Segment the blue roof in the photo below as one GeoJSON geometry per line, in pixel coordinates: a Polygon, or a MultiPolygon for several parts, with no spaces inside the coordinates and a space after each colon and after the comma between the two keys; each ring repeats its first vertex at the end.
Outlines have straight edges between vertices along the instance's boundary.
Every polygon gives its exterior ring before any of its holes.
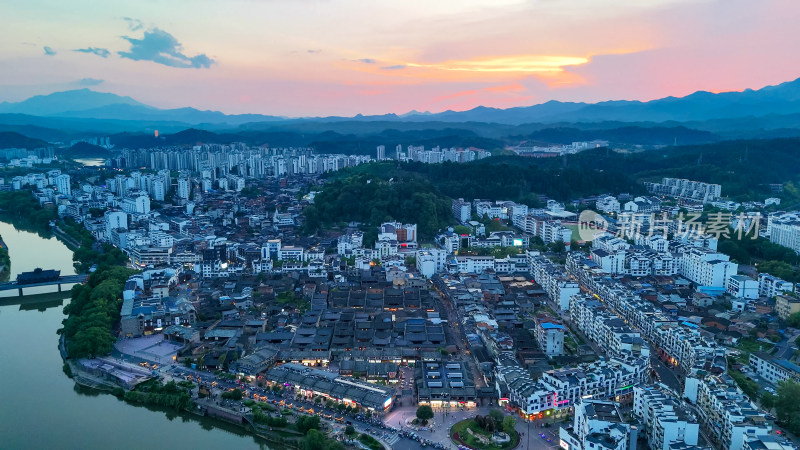
{"type": "Polygon", "coordinates": [[[786,369],[794,372],[800,374],[800,366],[799,366],[788,361],[783,359],[781,360],[777,360],[776,359],[775,364],[786,369]]]}
{"type": "Polygon", "coordinates": [[[555,324],[547,322],[548,323],[544,323],[540,324],[541,327],[545,329],[565,329],[565,327],[563,325],[555,324]]]}

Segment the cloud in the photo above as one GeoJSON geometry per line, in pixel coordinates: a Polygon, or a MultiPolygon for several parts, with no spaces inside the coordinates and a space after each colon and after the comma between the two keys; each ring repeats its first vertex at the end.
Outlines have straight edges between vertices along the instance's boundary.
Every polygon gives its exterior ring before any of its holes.
{"type": "Polygon", "coordinates": [[[360,58],[362,59],[357,59],[354,61],[368,64],[375,64],[376,62],[376,60],[371,58],[360,58]]]}
{"type": "Polygon", "coordinates": [[[75,82],[80,86],[87,87],[91,86],[95,86],[100,84],[104,82],[105,81],[101,79],[89,78],[83,78],[75,82]]]}
{"type": "Polygon", "coordinates": [[[103,58],[107,58],[110,54],[110,51],[104,48],[88,47],[89,48],[77,49],[73,50],[76,52],[89,53],[94,54],[103,58]]]}
{"type": "Polygon", "coordinates": [[[386,70],[395,70],[404,69],[408,66],[400,64],[402,65],[396,65],[381,67],[381,69],[386,70]]]}
{"type": "Polygon", "coordinates": [[[123,19],[127,22],[129,30],[132,31],[137,31],[143,28],[143,24],[140,20],[128,17],[124,17],[123,19]]]}
{"type": "Polygon", "coordinates": [[[589,59],[584,57],[564,56],[523,55],[519,56],[497,57],[485,59],[450,61],[434,64],[407,63],[408,66],[441,70],[473,72],[561,72],[565,66],[574,66],[588,63],[589,59]]]}
{"type": "Polygon", "coordinates": [[[182,47],[178,40],[169,33],[157,28],[145,31],[143,38],[139,39],[123,36],[131,45],[129,52],[117,52],[122,57],[137,61],[150,61],[167,66],[181,68],[208,68],[216,62],[205,54],[199,54],[191,57],[184,54],[182,47]]]}
{"type": "Polygon", "coordinates": [[[44,46],[43,49],[46,56],[52,56],[56,54],[56,51],[52,49],[52,48],[48,46],[44,46]]]}
{"type": "Polygon", "coordinates": [[[322,52],[322,50],[320,49],[309,49],[308,48],[307,53],[312,54],[318,54],[322,52]]]}

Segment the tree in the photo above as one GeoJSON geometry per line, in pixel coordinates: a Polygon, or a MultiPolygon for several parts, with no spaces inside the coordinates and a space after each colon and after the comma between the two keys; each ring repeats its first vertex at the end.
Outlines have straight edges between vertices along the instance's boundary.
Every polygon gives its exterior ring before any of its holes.
{"type": "Polygon", "coordinates": [[[513,433],[515,428],[516,422],[513,416],[509,415],[504,418],[502,422],[502,427],[504,431],[510,435],[513,433]]]}
{"type": "Polygon", "coordinates": [[[240,400],[243,398],[243,394],[241,390],[242,389],[236,388],[231,391],[227,391],[223,393],[222,394],[222,398],[234,400],[240,400]]]}
{"type": "Polygon", "coordinates": [[[351,435],[355,434],[355,428],[351,425],[347,425],[345,430],[345,434],[349,435],[347,436],[353,436],[351,435]]]}
{"type": "Polygon", "coordinates": [[[788,326],[796,328],[800,328],[800,312],[799,312],[791,314],[792,315],[788,316],[786,322],[788,326]]]}
{"type": "Polygon", "coordinates": [[[303,446],[305,450],[324,450],[326,447],[326,443],[327,439],[325,435],[319,431],[312,429],[306,435],[303,439],[303,446]]]}
{"type": "Polygon", "coordinates": [[[416,412],[416,416],[423,424],[434,417],[433,409],[428,405],[422,405],[418,407],[416,412]]]}
{"type": "Polygon", "coordinates": [[[494,409],[490,411],[489,416],[499,423],[503,421],[504,419],[504,415],[501,410],[494,409]]]}
{"type": "Polygon", "coordinates": [[[791,432],[796,434],[800,432],[800,402],[796,399],[800,399],[800,383],[793,381],[787,381],[780,384],[777,393],[778,398],[775,406],[777,419],[784,426],[791,432]]]}
{"type": "Polygon", "coordinates": [[[768,392],[766,392],[761,395],[760,402],[761,406],[767,411],[772,410],[775,406],[778,400],[778,397],[768,392]]]}
{"type": "Polygon", "coordinates": [[[300,433],[305,434],[312,430],[318,430],[320,427],[320,416],[300,416],[295,425],[297,429],[300,433]]]}

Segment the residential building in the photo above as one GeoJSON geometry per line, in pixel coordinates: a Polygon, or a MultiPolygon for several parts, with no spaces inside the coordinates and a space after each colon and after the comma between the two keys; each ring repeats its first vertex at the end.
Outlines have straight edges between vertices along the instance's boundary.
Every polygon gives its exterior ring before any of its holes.
{"type": "Polygon", "coordinates": [[[768,216],[767,228],[766,232],[771,242],[778,244],[791,249],[800,254],[800,212],[790,212],[788,213],[775,213],[768,216]]]}
{"type": "Polygon", "coordinates": [[[749,357],[749,366],[756,374],[774,385],[784,381],[793,380],[800,383],[800,366],[792,363],[784,359],[775,359],[772,355],[762,352],[752,352],[749,357]]]}
{"type": "Polygon", "coordinates": [[[563,325],[545,321],[537,321],[534,331],[535,336],[540,349],[549,357],[560,356],[564,354],[564,340],[565,328],[563,325]]]}
{"type": "Polygon", "coordinates": [[[792,296],[786,295],[776,295],[775,311],[781,319],[785,320],[791,315],[800,312],[800,299],[792,296]]]}
{"type": "Polygon", "coordinates": [[[561,447],[567,450],[622,450],[635,449],[638,436],[638,430],[632,428],[623,418],[618,404],[612,401],[584,398],[576,405],[573,422],[571,429],[560,427],[559,434],[561,447]]]}
{"type": "Polygon", "coordinates": [[[683,404],[681,400],[665,390],[650,386],[634,386],[633,414],[644,424],[644,433],[647,438],[649,448],[659,450],[670,450],[674,444],[698,445],[699,422],[692,412],[683,404]]]}
{"type": "Polygon", "coordinates": [[[760,296],[769,298],[773,298],[779,295],[791,292],[795,289],[793,283],[789,282],[765,273],[760,273],[758,281],[759,285],[758,291],[760,296]]]}
{"type": "Polygon", "coordinates": [[[749,299],[757,299],[759,296],[759,282],[745,275],[733,275],[728,280],[726,288],[727,292],[731,294],[734,298],[749,299]]]}

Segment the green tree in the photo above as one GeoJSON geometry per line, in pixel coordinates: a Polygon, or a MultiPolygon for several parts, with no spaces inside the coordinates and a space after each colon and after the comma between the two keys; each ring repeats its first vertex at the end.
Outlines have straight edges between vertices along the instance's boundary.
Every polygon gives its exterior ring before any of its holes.
{"type": "Polygon", "coordinates": [[[500,410],[494,409],[489,412],[489,416],[493,419],[498,423],[499,423],[503,422],[504,418],[504,414],[500,410]]]}
{"type": "Polygon", "coordinates": [[[799,312],[791,314],[792,315],[788,316],[786,322],[788,326],[796,328],[800,328],[800,312],[799,312]]]}
{"type": "Polygon", "coordinates": [[[766,392],[761,395],[760,402],[761,406],[767,411],[772,410],[775,406],[778,400],[778,397],[768,392],[766,392]]]}
{"type": "Polygon", "coordinates": [[[328,439],[324,434],[319,431],[311,429],[306,435],[303,439],[303,446],[305,450],[323,450],[326,448],[325,444],[328,439]]]}
{"type": "Polygon", "coordinates": [[[295,425],[296,428],[300,433],[305,434],[312,430],[318,430],[320,427],[320,417],[316,416],[300,416],[295,425]]]}
{"type": "Polygon", "coordinates": [[[502,427],[504,431],[510,435],[514,433],[516,422],[513,416],[511,415],[510,415],[505,417],[502,421],[502,427]]]}
{"type": "Polygon", "coordinates": [[[422,405],[417,408],[416,416],[423,424],[434,417],[434,413],[430,405],[422,405]]]}
{"type": "Polygon", "coordinates": [[[347,425],[345,430],[345,434],[349,436],[351,436],[355,434],[355,428],[351,425],[347,425]]]}
{"type": "Polygon", "coordinates": [[[226,391],[221,394],[222,398],[234,400],[241,400],[243,397],[243,393],[241,389],[237,388],[236,388],[231,391],[226,391]]]}
{"type": "Polygon", "coordinates": [[[775,405],[776,415],[779,422],[783,425],[791,432],[795,434],[800,433],[800,402],[797,401],[800,399],[800,383],[793,381],[787,381],[780,384],[777,391],[777,401],[775,405]]]}

